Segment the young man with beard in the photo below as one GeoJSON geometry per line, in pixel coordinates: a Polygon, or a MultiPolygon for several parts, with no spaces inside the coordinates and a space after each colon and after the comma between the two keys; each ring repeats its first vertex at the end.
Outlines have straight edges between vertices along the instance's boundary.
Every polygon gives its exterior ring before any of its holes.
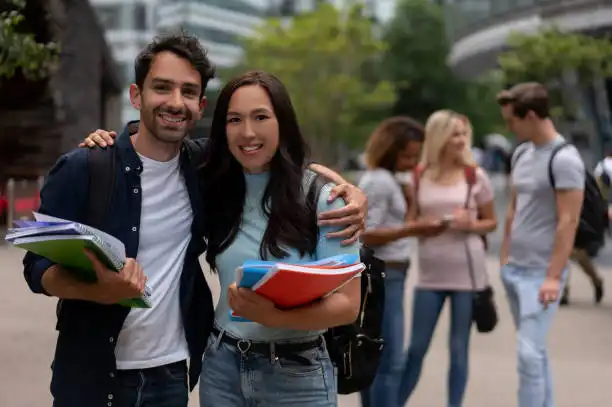
{"type": "Polygon", "coordinates": [[[552,157],[554,150],[564,144],[565,140],[556,130],[550,117],[548,93],[543,85],[536,83],[522,83],[499,95],[498,101],[502,108],[502,114],[509,128],[523,143],[518,146],[512,157],[511,187],[512,195],[506,222],[505,235],[500,253],[501,275],[507,294],[511,311],[517,330],[517,351],[519,380],[518,407],[554,407],[551,371],[547,350],[547,338],[568,273],[568,260],[572,251],[583,200],[585,181],[585,168],[577,149],[570,145],[565,145],[552,157]],[[551,159],[554,188],[550,183],[548,166],[551,159]]]}
{"type": "MultiPolygon", "coordinates": [[[[105,406],[110,407],[187,407],[189,391],[195,387],[201,367],[201,359],[214,317],[212,296],[197,258],[205,251],[203,200],[198,190],[196,165],[182,146],[187,133],[200,118],[206,102],[204,92],[215,71],[196,37],[173,35],[154,40],[137,57],[135,65],[135,83],[130,88],[131,103],[140,113],[140,125],[136,134],[130,135],[127,128],[117,139],[115,180],[111,205],[100,229],[117,237],[125,244],[128,261],[120,273],[111,272],[90,254],[99,281],[94,284],[80,282],[59,266],[33,253],[27,253],[24,259],[24,274],[31,291],[60,298],[57,327],[59,332],[52,370],[51,390],[55,407],[105,406]],[[145,280],[151,289],[152,309],[131,309],[117,305],[118,301],[136,296],[143,292],[145,280]]],[[[87,149],[77,149],[61,157],[50,172],[41,193],[41,213],[86,223],[90,180],[87,149]]],[[[364,217],[362,210],[366,201],[353,189],[353,204],[344,212],[331,214],[337,223],[352,223],[349,233],[359,229],[364,217]]]]}

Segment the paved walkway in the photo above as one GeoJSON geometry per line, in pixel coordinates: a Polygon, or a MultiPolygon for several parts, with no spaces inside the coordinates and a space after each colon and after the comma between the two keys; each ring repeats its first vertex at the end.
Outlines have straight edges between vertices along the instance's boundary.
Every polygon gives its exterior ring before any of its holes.
{"type": "MultiPolygon", "coordinates": [[[[2,326],[0,333],[0,407],[42,407],[51,405],[49,390],[50,365],[55,341],[55,301],[42,296],[32,295],[28,290],[21,274],[21,251],[4,246],[0,248],[0,319],[2,326]]],[[[603,274],[608,277],[610,295],[599,308],[592,305],[590,286],[578,271],[572,277],[572,306],[561,311],[556,321],[550,341],[556,387],[557,407],[599,407],[609,405],[612,398],[612,269],[606,269],[603,274]]],[[[497,275],[497,266],[492,258],[490,268],[498,295],[501,323],[494,333],[487,335],[473,334],[470,380],[465,407],[516,407],[515,390],[517,384],[515,370],[513,329],[497,275]]],[[[448,319],[446,312],[441,320],[423,372],[421,382],[410,403],[410,407],[445,407],[447,358],[446,346],[448,319]]],[[[358,397],[353,395],[341,397],[340,407],[359,407],[358,397]]],[[[407,321],[410,314],[410,290],[406,290],[407,321]]],[[[197,407],[197,393],[194,393],[190,407],[197,407]]],[[[412,285],[414,278],[413,272],[407,284],[412,285]]],[[[218,284],[212,282],[217,291],[218,284]]]]}

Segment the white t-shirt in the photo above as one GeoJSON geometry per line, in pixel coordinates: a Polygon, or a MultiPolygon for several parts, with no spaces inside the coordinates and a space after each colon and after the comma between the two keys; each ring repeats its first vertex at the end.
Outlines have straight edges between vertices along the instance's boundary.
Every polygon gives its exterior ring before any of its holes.
{"type": "Polygon", "coordinates": [[[593,174],[596,178],[600,178],[604,173],[611,179],[612,179],[612,157],[605,157],[604,159],[597,164],[594,170],[593,174]]]}
{"type": "Polygon", "coordinates": [[[189,354],[185,336],[179,300],[180,280],[186,252],[191,236],[191,228],[193,217],[191,205],[184,179],[180,171],[179,156],[167,162],[158,162],[140,155],[144,167],[141,176],[141,192],[135,187],[131,193],[142,193],[141,220],[137,260],[148,279],[147,283],[152,292],[150,309],[131,309],[120,332],[115,352],[117,369],[144,369],[163,365],[187,359],[189,354]]]}

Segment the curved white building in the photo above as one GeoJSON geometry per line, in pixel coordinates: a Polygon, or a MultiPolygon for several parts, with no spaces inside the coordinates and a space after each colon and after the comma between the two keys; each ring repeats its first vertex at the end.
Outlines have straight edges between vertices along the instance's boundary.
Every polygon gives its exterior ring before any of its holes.
{"type": "Polygon", "coordinates": [[[456,72],[465,77],[474,77],[486,70],[496,66],[496,58],[506,45],[508,37],[512,32],[534,33],[545,26],[555,26],[563,30],[589,33],[596,35],[602,32],[612,31],[612,0],[447,0],[447,20],[452,46],[449,62],[456,72]]]}

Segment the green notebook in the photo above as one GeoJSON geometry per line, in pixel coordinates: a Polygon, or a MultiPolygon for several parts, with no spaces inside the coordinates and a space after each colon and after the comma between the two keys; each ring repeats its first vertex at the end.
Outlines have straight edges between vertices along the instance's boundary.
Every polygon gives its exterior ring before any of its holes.
{"type": "MultiPolygon", "coordinates": [[[[123,261],[110,251],[99,236],[91,235],[82,235],[48,235],[18,238],[12,241],[14,246],[19,247],[44,257],[74,273],[77,278],[89,282],[96,282],[96,276],[92,264],[83,251],[87,248],[94,252],[97,256],[109,269],[119,271],[123,266],[123,261]]],[[[140,298],[136,298],[120,302],[121,305],[138,308],[150,308],[150,292],[145,289],[145,294],[140,298]]]]}

